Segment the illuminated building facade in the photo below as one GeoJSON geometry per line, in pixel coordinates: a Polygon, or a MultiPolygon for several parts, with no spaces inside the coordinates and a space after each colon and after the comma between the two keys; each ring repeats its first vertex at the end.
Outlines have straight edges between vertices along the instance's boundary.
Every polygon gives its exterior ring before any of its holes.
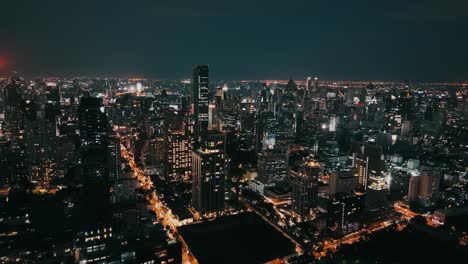
{"type": "Polygon", "coordinates": [[[432,168],[423,166],[420,170],[420,174],[411,176],[409,180],[408,197],[408,201],[412,206],[416,206],[427,207],[431,205],[439,191],[440,176],[439,176],[437,171],[432,168]]]}
{"type": "Polygon", "coordinates": [[[287,177],[287,164],[288,164],[286,151],[280,150],[269,149],[261,151],[258,155],[257,170],[257,180],[267,185],[271,185],[276,182],[285,180],[287,177]]]}
{"type": "Polygon", "coordinates": [[[57,146],[56,137],[55,117],[46,106],[44,110],[44,106],[35,101],[27,100],[25,103],[25,116],[24,120],[25,126],[25,137],[26,159],[26,163],[28,179],[37,186],[46,187],[49,185],[50,180],[55,174],[55,169],[56,147],[57,146]]]}
{"type": "Polygon", "coordinates": [[[21,178],[25,177],[27,173],[26,163],[25,162],[26,158],[24,136],[25,133],[24,128],[24,123],[23,114],[24,116],[21,88],[21,79],[15,75],[9,78],[8,84],[4,88],[3,94],[4,102],[4,125],[3,132],[11,150],[13,165],[14,163],[11,182],[15,183],[19,182],[21,178]]]}
{"type": "Polygon", "coordinates": [[[341,193],[329,200],[327,212],[327,226],[329,231],[332,236],[341,236],[347,234],[356,230],[361,227],[362,220],[362,216],[364,205],[364,193],[356,192],[350,193],[341,193]]]}
{"type": "Polygon", "coordinates": [[[82,175],[84,183],[98,182],[103,183],[108,181],[108,164],[107,159],[108,155],[107,148],[108,122],[102,104],[102,99],[90,97],[82,97],[78,110],[80,137],[81,165],[82,175]]]}
{"type": "Polygon", "coordinates": [[[358,183],[360,188],[367,189],[368,173],[368,160],[366,157],[359,153],[353,153],[353,167],[356,169],[358,177],[358,183]]]}
{"type": "Polygon", "coordinates": [[[121,178],[121,150],[120,141],[118,137],[108,137],[107,144],[107,158],[109,174],[109,181],[114,182],[121,178]]]}
{"type": "Polygon", "coordinates": [[[292,194],[291,198],[292,214],[298,221],[305,221],[310,220],[313,215],[313,209],[316,207],[318,195],[318,185],[320,173],[320,163],[314,159],[309,159],[302,162],[302,164],[298,168],[291,171],[291,176],[292,194]]]}
{"type": "Polygon", "coordinates": [[[167,170],[166,168],[167,178],[171,181],[189,181],[191,173],[192,166],[191,161],[192,158],[191,153],[191,145],[190,139],[186,136],[184,131],[177,130],[173,130],[168,132],[167,143],[167,170]]]}
{"type": "Polygon", "coordinates": [[[145,168],[145,171],[149,174],[153,175],[157,174],[161,175],[165,175],[165,165],[166,157],[165,153],[166,145],[165,138],[161,136],[156,136],[146,140],[143,149],[144,154],[143,156],[145,168]]]}
{"type": "Polygon", "coordinates": [[[208,97],[209,93],[209,73],[207,65],[198,65],[193,68],[193,78],[192,82],[193,90],[194,112],[195,122],[195,134],[198,136],[204,133],[208,130],[208,123],[209,101],[208,97]]]}
{"type": "Polygon", "coordinates": [[[213,131],[207,134],[201,145],[192,151],[192,172],[193,176],[192,191],[192,204],[196,211],[203,215],[215,215],[224,212],[225,208],[226,155],[225,150],[226,135],[222,133],[213,131]]]}
{"type": "Polygon", "coordinates": [[[339,170],[331,172],[329,181],[330,193],[330,197],[334,197],[336,194],[343,193],[351,193],[358,188],[358,184],[357,169],[339,169],[339,170]]]}

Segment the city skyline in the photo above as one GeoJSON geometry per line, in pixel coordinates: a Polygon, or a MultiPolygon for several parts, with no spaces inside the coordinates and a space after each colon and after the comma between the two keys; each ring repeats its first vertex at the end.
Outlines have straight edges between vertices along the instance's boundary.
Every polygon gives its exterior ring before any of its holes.
{"type": "Polygon", "coordinates": [[[331,82],[312,77],[296,82],[292,80],[268,83],[256,81],[209,82],[210,69],[206,64],[193,67],[192,81],[158,81],[142,79],[46,78],[29,82],[16,73],[0,81],[0,224],[6,231],[1,234],[5,247],[0,247],[0,261],[41,263],[46,260],[65,263],[178,263],[182,264],[247,263],[319,264],[346,260],[370,263],[391,260],[403,263],[462,260],[468,257],[466,230],[468,211],[466,169],[467,91],[461,83],[382,82],[331,82]],[[430,253],[411,250],[411,244],[424,244],[430,253]],[[385,251],[390,245],[395,251],[385,251]]]}
{"type": "Polygon", "coordinates": [[[375,3],[371,1],[294,1],[286,5],[281,1],[265,1],[226,3],[208,0],[193,3],[189,1],[151,1],[141,0],[130,3],[123,1],[82,1],[73,4],[59,1],[10,1],[3,4],[6,11],[0,19],[0,75],[7,76],[9,71],[16,70],[29,77],[48,76],[140,76],[149,78],[170,79],[190,78],[190,73],[184,70],[198,63],[208,64],[212,69],[213,79],[284,79],[288,76],[294,76],[296,80],[312,74],[323,79],[424,80],[468,80],[468,67],[466,63],[468,38],[464,32],[467,24],[463,10],[468,8],[466,1],[459,0],[441,1],[393,1],[389,3],[375,3]],[[196,32],[203,32],[202,37],[196,32]]]}
{"type": "Polygon", "coordinates": [[[468,48],[468,0],[405,0],[383,1],[359,0],[239,0],[235,1],[195,0],[17,0],[1,3],[0,26],[0,263],[125,264],[218,264],[465,263],[468,259],[468,48]]]}

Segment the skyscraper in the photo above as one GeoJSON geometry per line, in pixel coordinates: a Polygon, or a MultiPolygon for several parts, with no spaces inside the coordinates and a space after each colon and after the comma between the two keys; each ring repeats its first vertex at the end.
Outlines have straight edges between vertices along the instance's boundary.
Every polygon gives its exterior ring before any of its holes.
{"type": "Polygon", "coordinates": [[[411,204],[415,204],[419,199],[419,194],[420,176],[418,175],[413,175],[409,178],[408,191],[408,202],[411,204]]]}
{"type": "Polygon", "coordinates": [[[118,137],[108,137],[107,144],[107,160],[109,175],[109,180],[113,182],[117,181],[121,176],[120,169],[121,171],[121,152],[120,141],[118,137]]]}
{"type": "Polygon", "coordinates": [[[267,185],[272,185],[276,182],[278,182],[286,179],[287,175],[287,168],[288,162],[287,155],[286,151],[270,149],[264,150],[258,153],[257,176],[257,180],[267,185]]]}
{"type": "Polygon", "coordinates": [[[193,90],[194,112],[195,116],[195,131],[196,137],[199,137],[208,130],[208,120],[209,102],[208,98],[209,90],[209,84],[208,65],[198,65],[193,68],[193,78],[192,82],[193,90]]]}
{"type": "Polygon", "coordinates": [[[226,156],[225,151],[226,135],[223,133],[212,131],[214,132],[207,133],[200,146],[193,150],[192,155],[192,172],[193,176],[192,195],[192,204],[196,211],[203,215],[209,215],[222,213],[225,208],[225,189],[226,167],[226,156]]]}
{"type": "Polygon", "coordinates": [[[385,168],[385,163],[383,157],[382,148],[378,145],[374,143],[367,143],[361,150],[356,153],[353,153],[353,167],[357,169],[358,179],[359,185],[365,190],[370,187],[374,189],[385,189],[385,178],[384,174],[385,168]]]}
{"type": "Polygon", "coordinates": [[[316,160],[312,158],[308,158],[302,162],[297,169],[291,170],[292,195],[291,199],[292,211],[292,215],[300,221],[309,221],[313,213],[312,211],[316,206],[318,195],[318,182],[320,171],[320,163],[316,160]]]}
{"type": "Polygon", "coordinates": [[[423,206],[430,206],[431,202],[433,202],[439,190],[440,177],[437,172],[433,169],[435,168],[428,167],[424,167],[424,166],[420,169],[421,175],[420,196],[421,202],[423,206]]]}
{"type": "Polygon", "coordinates": [[[149,174],[154,174],[165,175],[166,153],[166,141],[164,137],[160,136],[155,136],[145,141],[143,150],[144,154],[143,159],[144,157],[145,171],[149,174]]]}
{"type": "Polygon", "coordinates": [[[420,170],[420,175],[414,175],[410,177],[409,181],[408,196],[408,200],[411,205],[415,205],[425,207],[430,206],[431,202],[433,202],[434,198],[437,194],[439,190],[439,185],[440,177],[437,173],[433,168],[423,166],[420,170]]]}
{"type": "Polygon", "coordinates": [[[83,185],[78,194],[76,202],[72,215],[77,229],[86,232],[104,226],[109,226],[111,222],[110,192],[112,181],[118,177],[119,170],[117,160],[120,154],[117,150],[116,145],[119,142],[113,139],[109,140],[109,126],[106,114],[102,105],[102,99],[85,96],[80,99],[78,112],[80,139],[79,159],[80,163],[80,183],[83,185]]]}
{"type": "Polygon", "coordinates": [[[314,77],[313,91],[317,91],[319,87],[318,81],[318,77],[314,77]]]}
{"type": "Polygon", "coordinates": [[[189,137],[185,135],[185,132],[180,130],[169,130],[167,138],[167,170],[166,168],[167,178],[171,181],[189,181],[192,167],[191,164],[191,146],[189,137]]]}
{"type": "Polygon", "coordinates": [[[310,98],[312,93],[313,85],[312,77],[307,77],[306,81],[305,94],[307,95],[306,97],[310,98]]]}
{"type": "Polygon", "coordinates": [[[387,205],[387,198],[386,196],[389,189],[389,185],[387,179],[385,171],[385,163],[382,148],[381,146],[374,143],[367,143],[364,148],[364,155],[367,160],[367,179],[366,205],[366,209],[370,211],[378,211],[387,205]]]}
{"type": "Polygon", "coordinates": [[[333,171],[330,175],[329,185],[330,189],[330,197],[334,197],[336,194],[343,193],[351,193],[358,188],[358,178],[356,174],[357,170],[355,169],[340,169],[342,170],[333,171]]]}
{"type": "Polygon", "coordinates": [[[361,226],[363,206],[364,204],[364,193],[356,192],[350,193],[342,193],[338,194],[334,197],[329,200],[327,211],[327,224],[328,228],[332,235],[337,235],[341,236],[350,232],[357,230],[361,226]]]}
{"type": "Polygon", "coordinates": [[[44,106],[44,125],[45,127],[43,137],[43,145],[44,153],[43,155],[45,176],[47,180],[56,175],[57,173],[57,165],[56,159],[58,143],[57,141],[58,131],[57,126],[60,115],[60,92],[57,86],[47,86],[46,89],[46,102],[44,106]]]}
{"type": "Polygon", "coordinates": [[[387,184],[385,181],[385,177],[384,173],[385,169],[385,163],[382,148],[380,145],[370,143],[366,143],[364,150],[364,154],[367,159],[368,165],[368,188],[376,190],[382,190],[388,188],[387,184]]]}
{"type": "Polygon", "coordinates": [[[47,187],[51,178],[55,175],[55,164],[57,145],[56,135],[55,116],[50,113],[46,103],[45,107],[34,100],[27,100],[25,103],[25,116],[24,120],[25,128],[25,134],[26,164],[28,179],[33,183],[39,186],[47,187]]]}
{"type": "Polygon", "coordinates": [[[84,183],[100,182],[102,183],[108,181],[107,148],[108,122],[102,104],[102,99],[90,97],[82,97],[78,110],[79,123],[80,139],[81,165],[82,179],[84,183]]]}
{"type": "Polygon", "coordinates": [[[25,140],[26,160],[27,174],[28,178],[31,182],[36,183],[42,182],[43,176],[42,164],[41,159],[43,155],[40,148],[43,148],[42,140],[42,136],[44,132],[43,119],[43,112],[35,101],[29,101],[29,100],[25,102],[25,140]]]}
{"type": "Polygon", "coordinates": [[[14,162],[13,175],[12,183],[18,183],[21,178],[25,177],[27,173],[25,159],[26,158],[24,136],[24,113],[21,89],[21,80],[18,75],[13,75],[4,89],[5,115],[5,124],[4,133],[12,152],[14,162]]]}
{"type": "Polygon", "coordinates": [[[353,167],[357,170],[358,180],[359,187],[363,189],[367,189],[368,173],[368,161],[366,157],[361,153],[353,153],[353,167]]]}

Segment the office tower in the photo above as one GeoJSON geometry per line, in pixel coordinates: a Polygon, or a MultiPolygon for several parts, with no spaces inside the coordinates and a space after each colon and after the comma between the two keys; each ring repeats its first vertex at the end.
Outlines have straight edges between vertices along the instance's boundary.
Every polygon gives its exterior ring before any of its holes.
{"type": "Polygon", "coordinates": [[[58,142],[57,140],[58,132],[57,126],[60,115],[60,98],[59,89],[54,86],[47,86],[46,89],[46,101],[43,107],[43,122],[44,128],[42,137],[43,163],[43,167],[45,172],[44,176],[47,180],[45,183],[52,177],[57,175],[57,163],[56,159],[58,142]]]}
{"type": "Polygon", "coordinates": [[[35,101],[29,101],[29,100],[25,102],[25,117],[24,121],[25,125],[25,139],[26,161],[27,172],[28,178],[31,182],[36,183],[41,182],[43,177],[42,168],[42,164],[41,160],[42,156],[41,147],[43,147],[42,140],[42,135],[44,131],[43,120],[43,111],[40,111],[39,106],[35,101]]]}
{"type": "MultiPolygon", "coordinates": [[[[82,231],[87,233],[111,224],[111,210],[110,201],[111,181],[118,177],[116,160],[119,155],[115,145],[119,143],[113,139],[109,140],[109,126],[102,102],[102,99],[86,96],[81,98],[78,110],[78,124],[80,135],[79,162],[79,172],[81,187],[78,192],[72,214],[72,220],[74,224],[74,229],[78,234],[82,231]],[[113,173],[112,178],[109,174],[113,173]],[[112,158],[114,162],[110,160],[112,158]]],[[[98,253],[102,249],[98,249],[97,253],[100,257],[108,256],[106,252],[102,252],[98,253]]],[[[95,256],[93,250],[91,255],[95,256]]]]}
{"type": "Polygon", "coordinates": [[[180,130],[169,130],[167,138],[167,167],[166,171],[167,177],[170,181],[189,181],[191,173],[192,166],[191,161],[191,147],[190,140],[188,136],[186,136],[185,132],[180,130]]]}
{"type": "Polygon", "coordinates": [[[374,143],[370,142],[353,154],[353,166],[357,171],[359,186],[362,189],[367,191],[366,198],[366,208],[370,211],[376,211],[386,205],[386,195],[389,187],[385,170],[385,165],[382,147],[374,143]]]}
{"type": "Polygon", "coordinates": [[[21,91],[21,79],[15,75],[9,78],[8,84],[4,88],[4,106],[5,108],[4,113],[5,117],[4,118],[5,122],[4,133],[6,139],[9,144],[13,156],[12,160],[15,164],[12,169],[14,170],[13,174],[12,183],[17,183],[26,176],[27,172],[25,160],[26,156],[25,150],[24,133],[24,116],[23,103],[21,91]]]}
{"type": "Polygon", "coordinates": [[[420,196],[423,206],[429,206],[431,202],[433,202],[439,190],[440,177],[437,171],[434,170],[434,168],[428,167],[423,167],[420,169],[421,175],[420,196]]]}
{"type": "Polygon", "coordinates": [[[12,145],[12,149],[17,148],[21,141],[22,132],[23,128],[23,112],[22,103],[23,105],[21,90],[21,81],[18,76],[11,76],[8,84],[4,87],[4,91],[5,115],[5,125],[4,132],[6,139],[10,141],[12,145]]]}
{"type": "Polygon", "coordinates": [[[211,119],[210,122],[210,127],[215,130],[218,129],[217,127],[221,126],[222,131],[230,132],[234,132],[239,129],[239,124],[238,122],[240,118],[241,113],[240,112],[241,104],[239,100],[235,99],[226,99],[222,101],[220,109],[215,108],[211,108],[212,112],[210,117],[211,119]],[[214,119],[212,117],[216,118],[214,119]],[[215,120],[218,119],[218,121],[215,120]]]}
{"type": "Polygon", "coordinates": [[[371,185],[373,189],[382,189],[386,188],[384,172],[385,170],[385,164],[382,149],[380,146],[374,143],[368,143],[362,148],[353,154],[353,167],[357,169],[358,176],[359,182],[360,187],[367,190],[371,185]]]}
{"type": "Polygon", "coordinates": [[[151,175],[165,175],[166,153],[166,141],[164,137],[160,136],[154,136],[153,138],[147,139],[143,147],[143,160],[144,164],[145,172],[151,175]]]}
{"type": "Polygon", "coordinates": [[[318,77],[314,77],[313,90],[314,92],[318,91],[319,88],[318,77]]]}
{"type": "Polygon", "coordinates": [[[400,131],[401,137],[409,137],[411,135],[412,129],[412,122],[408,120],[406,120],[402,122],[400,131]]]}
{"type": "Polygon", "coordinates": [[[72,165],[77,161],[76,156],[77,155],[76,150],[76,146],[74,138],[71,136],[63,136],[57,138],[57,143],[56,156],[55,160],[58,161],[56,165],[56,173],[58,177],[64,177],[69,169],[71,165],[72,165]]]}
{"type": "Polygon", "coordinates": [[[79,232],[73,240],[74,244],[73,246],[74,250],[74,263],[85,263],[96,262],[107,263],[116,261],[120,259],[120,255],[115,254],[117,253],[118,242],[116,238],[113,234],[112,227],[106,226],[107,227],[91,228],[90,230],[86,230],[86,232],[79,232]]]}
{"type": "Polygon", "coordinates": [[[285,180],[287,177],[287,169],[288,163],[287,152],[282,150],[267,149],[262,151],[258,153],[257,162],[257,177],[256,179],[266,185],[272,185],[277,182],[285,180]]]}
{"type": "Polygon", "coordinates": [[[255,112],[250,110],[242,111],[240,117],[240,128],[241,132],[245,133],[249,133],[253,138],[253,133],[255,133],[255,124],[256,120],[255,116],[255,112]]]}
{"type": "Polygon", "coordinates": [[[261,89],[256,96],[255,107],[258,113],[268,112],[269,111],[273,111],[273,104],[274,90],[272,90],[270,86],[265,83],[263,83],[261,89]]]}
{"type": "Polygon", "coordinates": [[[108,167],[109,177],[109,181],[114,182],[121,178],[121,152],[120,139],[117,137],[108,137],[107,144],[107,157],[108,167]]]}
{"type": "Polygon", "coordinates": [[[366,208],[370,211],[377,211],[387,205],[387,200],[386,196],[389,189],[389,185],[387,179],[387,175],[385,171],[385,165],[383,153],[381,146],[373,143],[367,143],[364,148],[364,156],[367,157],[368,170],[367,171],[368,175],[366,199],[366,208]]]}
{"type": "Polygon", "coordinates": [[[362,214],[364,206],[364,193],[353,192],[351,193],[341,193],[330,199],[328,203],[327,216],[327,227],[332,236],[340,236],[345,235],[356,230],[360,228],[362,220],[362,214]]]}
{"type": "Polygon", "coordinates": [[[38,186],[44,187],[48,186],[51,178],[55,175],[56,137],[56,131],[55,122],[50,122],[47,110],[44,106],[39,104],[35,101],[27,100],[25,103],[25,116],[24,120],[25,128],[25,136],[26,164],[28,179],[34,184],[38,186]]]}
{"type": "Polygon", "coordinates": [[[193,68],[193,78],[192,83],[193,89],[193,93],[195,125],[195,131],[196,137],[199,137],[208,130],[208,118],[209,102],[208,98],[209,92],[209,84],[208,65],[198,65],[193,68]]]}
{"type": "Polygon", "coordinates": [[[9,162],[12,156],[11,154],[11,150],[8,145],[7,141],[1,138],[0,143],[0,188],[4,188],[11,184],[13,174],[12,173],[13,171],[11,162],[9,162]]]}
{"type": "Polygon", "coordinates": [[[347,88],[344,92],[345,101],[347,105],[352,105],[354,102],[354,90],[351,88],[347,88]]]}
{"type": "Polygon", "coordinates": [[[226,156],[225,151],[226,135],[222,133],[214,131],[207,133],[199,146],[192,151],[192,172],[193,176],[192,191],[192,204],[196,211],[203,215],[215,215],[224,212],[225,206],[225,189],[226,167],[226,156]]]}
{"type": "Polygon", "coordinates": [[[307,98],[310,98],[312,93],[313,88],[313,84],[312,77],[307,77],[306,81],[305,90],[305,94],[307,98]]]}
{"type": "Polygon", "coordinates": [[[296,139],[296,129],[295,122],[296,120],[293,121],[289,122],[288,121],[288,125],[279,125],[275,128],[274,135],[274,148],[276,149],[280,149],[286,152],[290,145],[294,143],[296,139]]]}
{"type": "MultiPolygon", "coordinates": [[[[209,104],[208,121],[208,130],[213,130],[222,131],[223,129],[222,121],[221,116],[218,110],[214,104],[209,104]]],[[[233,119],[236,121],[237,121],[237,119],[233,119]]]]}
{"type": "Polygon", "coordinates": [[[358,188],[358,181],[357,170],[353,168],[354,169],[339,169],[336,171],[331,172],[330,177],[329,183],[330,193],[330,197],[334,197],[336,194],[345,193],[351,193],[358,188]]]}
{"type": "Polygon", "coordinates": [[[107,161],[108,153],[107,148],[108,124],[102,103],[102,99],[90,97],[82,97],[78,110],[79,123],[80,139],[81,165],[81,171],[83,183],[87,184],[89,183],[98,182],[103,183],[108,181],[108,165],[107,161]]]}
{"type": "Polygon", "coordinates": [[[420,179],[420,175],[413,175],[409,178],[408,191],[408,201],[410,205],[417,203],[419,199],[419,191],[420,179]]]}
{"type": "Polygon", "coordinates": [[[361,153],[360,152],[356,153],[353,153],[353,167],[357,170],[358,180],[359,187],[363,189],[367,189],[368,173],[368,162],[367,158],[361,153]]]}
{"type": "Polygon", "coordinates": [[[331,115],[333,116],[330,116],[329,126],[328,127],[330,132],[336,132],[336,130],[339,124],[339,120],[341,119],[335,115],[331,115]]]}
{"type": "Polygon", "coordinates": [[[368,188],[376,190],[382,190],[388,188],[385,178],[384,172],[385,170],[385,163],[381,145],[371,143],[367,143],[364,148],[364,156],[367,157],[368,167],[368,188]]]}
{"type": "Polygon", "coordinates": [[[312,158],[303,161],[298,168],[291,171],[292,197],[291,196],[292,213],[293,217],[297,218],[298,221],[305,221],[310,220],[313,214],[313,209],[317,206],[318,190],[318,184],[320,173],[320,163],[316,160],[312,158]]]}

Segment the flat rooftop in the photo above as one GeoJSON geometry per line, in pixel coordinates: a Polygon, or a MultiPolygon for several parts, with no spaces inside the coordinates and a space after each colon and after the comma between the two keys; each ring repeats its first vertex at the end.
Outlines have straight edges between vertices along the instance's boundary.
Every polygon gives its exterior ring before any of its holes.
{"type": "Polygon", "coordinates": [[[202,264],[217,264],[221,263],[228,264],[232,263],[255,264],[263,263],[295,253],[295,245],[255,213],[243,213],[236,215],[219,217],[215,220],[196,224],[183,226],[178,228],[198,262],[202,264]]]}

